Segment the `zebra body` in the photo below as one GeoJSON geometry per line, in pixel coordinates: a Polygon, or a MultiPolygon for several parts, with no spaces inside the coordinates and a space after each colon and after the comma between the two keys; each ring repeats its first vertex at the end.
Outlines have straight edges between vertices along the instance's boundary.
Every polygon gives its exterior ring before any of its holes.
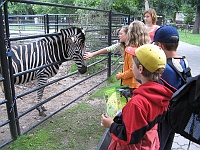
{"type": "MultiPolygon", "coordinates": [[[[11,48],[13,72],[14,74],[25,71],[30,69],[60,61],[65,61],[70,58],[76,62],[78,69],[81,74],[85,73],[87,71],[87,67],[84,60],[83,56],[85,48],[85,36],[81,29],[73,27],[66,29],[61,29],[61,33],[57,35],[46,37],[36,42],[31,43],[31,44],[15,46],[11,48]]],[[[46,84],[48,79],[56,75],[59,69],[60,64],[53,65],[34,71],[19,75],[20,76],[15,76],[14,81],[15,84],[23,84],[33,80],[37,78],[37,86],[40,86],[46,84]]],[[[37,99],[38,104],[41,100],[43,95],[44,88],[42,88],[37,91],[37,99]]],[[[39,115],[44,115],[43,109],[44,110],[42,105],[41,107],[37,108],[39,112],[39,115]]]]}

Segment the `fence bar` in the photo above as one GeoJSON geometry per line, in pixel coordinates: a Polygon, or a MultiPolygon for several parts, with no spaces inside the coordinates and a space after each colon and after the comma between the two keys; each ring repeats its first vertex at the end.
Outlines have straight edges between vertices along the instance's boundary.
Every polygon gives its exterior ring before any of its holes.
{"type": "MultiPolygon", "coordinates": [[[[10,48],[10,39],[9,41],[10,36],[9,29],[8,12],[8,3],[9,2],[5,3],[4,7],[4,11],[6,31],[7,47],[7,53],[6,53],[7,55],[9,68],[10,85],[10,88],[12,96],[10,100],[12,103],[12,105],[10,105],[10,110],[7,111],[14,111],[14,115],[15,121],[16,126],[18,135],[20,135],[20,130],[19,121],[16,116],[18,116],[17,106],[15,96],[14,78],[13,73],[12,63],[12,59],[11,55],[8,55],[9,54],[11,49],[10,48]]],[[[4,47],[6,45],[5,43],[4,47]]]]}
{"type": "Polygon", "coordinates": [[[95,11],[106,12],[110,12],[107,10],[97,9],[86,7],[81,7],[69,5],[60,4],[52,3],[43,2],[35,1],[20,0],[10,0],[10,2],[17,2],[21,3],[34,4],[42,5],[49,6],[63,7],[68,8],[79,9],[88,10],[95,11]]]}
{"type": "MultiPolygon", "coordinates": [[[[110,11],[101,10],[90,8],[77,7],[68,5],[41,2],[37,1],[29,0],[9,0],[4,2],[1,6],[5,6],[3,10],[0,6],[0,30],[0,41],[1,45],[0,56],[1,66],[3,71],[2,78],[0,78],[0,82],[3,82],[5,91],[5,100],[1,101],[0,104],[6,104],[8,117],[6,121],[0,124],[0,126],[4,126],[5,124],[9,124],[10,128],[11,138],[13,138],[2,145],[0,145],[0,148],[5,145],[17,139],[19,135],[21,135],[29,131],[58,112],[77,100],[84,95],[107,80],[113,73],[111,67],[117,62],[118,62],[121,57],[116,60],[112,64],[111,59],[112,53],[108,53],[106,58],[107,60],[106,68],[89,76],[75,84],[62,90],[58,92],[54,95],[47,98],[40,103],[23,112],[18,114],[17,110],[16,99],[33,92],[41,88],[45,87],[61,80],[73,74],[78,73],[78,71],[70,74],[65,75],[60,78],[54,80],[44,85],[19,94],[15,95],[14,81],[14,77],[23,74],[30,72],[37,69],[47,67],[48,65],[38,67],[33,69],[27,70],[23,72],[17,73],[13,75],[12,66],[12,61],[10,53],[11,49],[11,42],[14,41],[50,36],[56,35],[61,33],[49,34],[52,28],[55,27],[55,31],[58,32],[59,26],[63,26],[65,24],[59,24],[59,18],[58,14],[54,14],[54,21],[50,20],[52,15],[48,14],[40,15],[43,20],[44,20],[44,24],[41,23],[44,28],[44,35],[28,36],[24,36],[20,37],[10,38],[10,34],[9,23],[8,7],[7,2],[17,2],[21,3],[42,5],[56,7],[60,7],[76,9],[80,9],[96,11],[106,12],[106,23],[108,19],[108,24],[101,23],[97,24],[105,29],[89,28],[86,32],[105,31],[107,32],[102,35],[106,37],[101,41],[102,43],[106,42],[106,46],[112,45],[112,28],[119,27],[122,25],[121,20],[115,20],[114,15],[119,15],[128,16],[128,23],[130,23],[130,15],[119,13],[117,13],[110,11]],[[53,99],[62,94],[68,90],[87,80],[93,76],[102,72],[107,70],[107,78],[100,83],[96,85],[77,98],[72,100],[67,104],[60,109],[55,111],[54,113],[46,117],[31,128],[26,131],[20,132],[19,119],[37,107],[48,102],[53,99]]],[[[118,64],[118,65],[114,72],[118,70],[122,66],[118,64]]],[[[25,27],[25,23],[20,25],[25,27]]],[[[87,26],[91,26],[93,24],[88,24],[87,26]]],[[[96,64],[103,60],[99,60],[96,64]]],[[[59,61],[54,64],[60,63],[59,61]]],[[[53,66],[53,64],[48,64],[53,66]]]]}
{"type": "MultiPolygon", "coordinates": [[[[111,9],[109,13],[108,24],[108,29],[109,27],[108,34],[108,44],[109,46],[113,43],[111,43],[111,39],[112,25],[112,11],[111,9]]],[[[107,77],[110,77],[111,75],[111,52],[109,52],[108,55],[108,66],[107,64],[108,69],[107,73],[107,77]]]]}
{"type": "MultiPolygon", "coordinates": [[[[6,46],[4,39],[4,31],[2,13],[2,6],[0,9],[0,41],[1,45],[0,56],[2,70],[5,70],[2,73],[2,75],[5,80],[3,82],[4,87],[5,91],[5,98],[7,99],[6,108],[7,106],[7,111],[9,122],[10,129],[11,133],[11,137],[14,139],[17,139],[18,133],[17,135],[17,131],[15,119],[15,113],[12,109],[12,111],[9,111],[13,104],[12,98],[11,94],[12,95],[10,88],[11,88],[10,85],[9,72],[8,68],[9,68],[7,63],[4,62],[7,62],[6,49],[5,44],[6,46]]],[[[7,4],[6,2],[5,4],[7,4]]]]}

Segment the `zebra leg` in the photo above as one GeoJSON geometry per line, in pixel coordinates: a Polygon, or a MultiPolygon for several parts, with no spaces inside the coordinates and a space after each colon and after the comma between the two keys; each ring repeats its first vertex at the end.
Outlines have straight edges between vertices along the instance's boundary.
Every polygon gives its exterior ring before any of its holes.
{"type": "MultiPolygon", "coordinates": [[[[38,90],[37,93],[37,103],[40,103],[41,100],[43,95],[44,88],[42,88],[38,90]]],[[[45,107],[42,105],[36,108],[38,110],[39,114],[39,116],[45,116],[47,115],[43,112],[46,111],[45,107]]]]}
{"type": "MultiPolygon", "coordinates": [[[[38,104],[41,102],[43,96],[44,88],[44,87],[40,89],[37,91],[37,93],[36,100],[38,104]]],[[[48,78],[43,76],[40,76],[38,79],[38,84],[37,85],[38,87],[43,85],[47,83],[48,78]]],[[[47,115],[43,112],[46,111],[47,111],[45,107],[42,105],[36,108],[38,110],[39,114],[39,116],[45,116],[47,115]]]]}

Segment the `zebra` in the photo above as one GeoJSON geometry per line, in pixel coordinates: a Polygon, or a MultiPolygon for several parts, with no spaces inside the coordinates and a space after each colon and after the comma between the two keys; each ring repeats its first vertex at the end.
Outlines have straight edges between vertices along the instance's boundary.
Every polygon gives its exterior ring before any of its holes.
{"type": "MultiPolygon", "coordinates": [[[[13,74],[21,72],[34,68],[52,63],[56,62],[61,61],[61,63],[53,65],[34,71],[30,72],[14,77],[14,84],[22,84],[26,83],[35,79],[37,80],[37,86],[41,86],[47,83],[48,79],[56,75],[59,69],[59,66],[65,61],[70,58],[75,61],[76,64],[80,73],[83,74],[87,71],[87,67],[83,55],[85,51],[85,35],[81,28],[73,27],[66,29],[61,29],[58,35],[49,36],[35,42],[25,45],[20,45],[11,47],[11,50],[13,74]]],[[[41,88],[37,91],[37,95],[36,99],[37,103],[40,103],[45,88],[41,88]]],[[[41,117],[47,115],[43,112],[47,110],[42,105],[37,108],[41,117]]]]}

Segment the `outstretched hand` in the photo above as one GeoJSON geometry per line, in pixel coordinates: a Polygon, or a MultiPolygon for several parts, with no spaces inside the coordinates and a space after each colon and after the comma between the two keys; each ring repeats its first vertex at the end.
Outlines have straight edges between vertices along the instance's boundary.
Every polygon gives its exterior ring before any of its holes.
{"type": "Polygon", "coordinates": [[[85,52],[83,56],[85,60],[86,59],[89,59],[93,57],[93,53],[87,52],[85,52]]]}

